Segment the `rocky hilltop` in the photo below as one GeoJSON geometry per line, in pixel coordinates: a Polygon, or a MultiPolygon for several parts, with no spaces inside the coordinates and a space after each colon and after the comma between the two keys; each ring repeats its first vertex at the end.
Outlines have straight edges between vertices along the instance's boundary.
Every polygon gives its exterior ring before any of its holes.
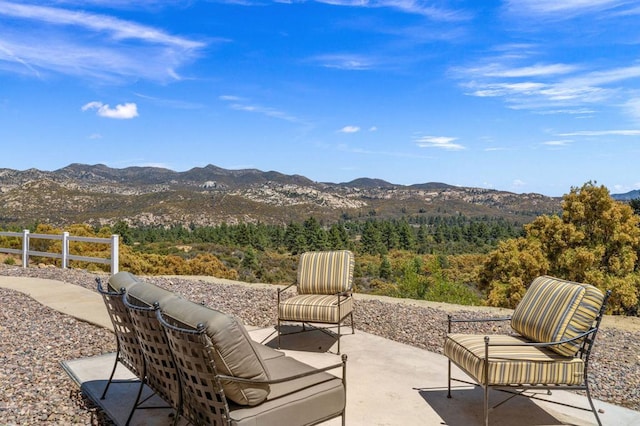
{"type": "Polygon", "coordinates": [[[76,223],[107,225],[122,220],[133,226],[182,224],[213,225],[224,223],[254,222],[285,224],[313,216],[325,223],[341,220],[373,217],[386,218],[423,215],[499,216],[525,223],[538,215],[559,212],[561,199],[537,194],[519,194],[503,191],[452,186],[442,183],[427,183],[408,186],[397,185],[378,179],[363,178],[345,183],[329,183],[315,182],[305,177],[255,169],[229,170],[210,165],[180,172],[154,167],[133,167],[117,169],[101,165],[72,164],[56,171],[0,169],[0,226],[24,226],[37,222],[61,226],[76,223]]]}

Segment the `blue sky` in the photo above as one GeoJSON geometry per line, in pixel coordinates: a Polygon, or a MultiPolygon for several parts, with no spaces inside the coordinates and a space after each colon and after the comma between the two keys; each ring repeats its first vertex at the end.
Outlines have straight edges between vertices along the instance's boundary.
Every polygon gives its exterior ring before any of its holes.
{"type": "Polygon", "coordinates": [[[72,163],[103,164],[117,168],[154,165],[180,171],[209,164],[231,169],[248,168],[303,175],[313,180],[339,183],[362,177],[379,178],[398,184],[433,182],[558,196],[590,180],[607,186],[614,194],[640,189],[640,1],[613,0],[449,0],[421,1],[400,0],[250,1],[87,0],[0,1],[0,168],[56,170],[72,163]]]}

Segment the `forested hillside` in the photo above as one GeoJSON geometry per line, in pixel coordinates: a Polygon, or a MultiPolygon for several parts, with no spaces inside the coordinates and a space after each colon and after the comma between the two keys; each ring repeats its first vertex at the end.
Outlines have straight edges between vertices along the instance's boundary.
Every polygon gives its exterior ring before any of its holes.
{"type": "MultiPolygon", "coordinates": [[[[638,313],[640,286],[640,219],[637,200],[629,203],[615,201],[605,187],[588,183],[580,188],[573,188],[563,199],[561,215],[541,215],[525,225],[501,217],[453,215],[408,215],[396,219],[372,218],[325,223],[312,216],[301,222],[292,221],[285,225],[250,222],[209,226],[151,225],[133,227],[123,221],[102,227],[79,224],[58,228],[43,224],[33,224],[29,229],[36,233],[60,233],[65,230],[74,235],[93,235],[106,237],[114,233],[121,235],[120,268],[138,274],[173,274],[208,275],[251,282],[287,284],[294,281],[298,254],[311,250],[350,249],[356,254],[355,290],[359,292],[458,303],[512,307],[516,305],[534,276],[545,274],[593,284],[604,290],[613,290],[610,312],[634,315],[638,313]]],[[[72,243],[71,253],[92,256],[108,249],[97,244],[72,243]]],[[[59,252],[59,241],[41,240],[36,250],[59,252]]],[[[18,246],[18,239],[1,238],[2,247],[18,246]]],[[[73,266],[81,268],[96,268],[100,266],[77,262],[73,266]]],[[[6,257],[4,263],[16,263],[17,259],[6,257]]],[[[33,260],[37,262],[47,262],[46,258],[33,260]]]]}

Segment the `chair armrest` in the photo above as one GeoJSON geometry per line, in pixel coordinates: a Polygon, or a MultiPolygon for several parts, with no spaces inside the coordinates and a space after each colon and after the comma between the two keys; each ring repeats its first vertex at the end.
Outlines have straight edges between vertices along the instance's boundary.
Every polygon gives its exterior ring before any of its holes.
{"type": "Polygon", "coordinates": [[[287,287],[280,289],[279,287],[277,290],[278,293],[284,292],[285,291],[292,287],[297,286],[297,283],[293,283],[286,286],[287,287]]]}
{"type": "Polygon", "coordinates": [[[290,288],[297,285],[298,284],[294,282],[294,283],[288,285],[284,288],[283,289],[279,288],[277,290],[277,304],[279,307],[281,299],[281,294],[290,288]]]}
{"type": "Polygon", "coordinates": [[[224,375],[216,375],[220,380],[224,380],[248,384],[275,384],[282,383],[317,374],[338,368],[343,368],[343,373],[346,368],[347,355],[342,353],[341,359],[342,359],[341,363],[336,364],[320,368],[286,377],[277,379],[265,380],[256,380],[224,375]]]}
{"type": "Polygon", "coordinates": [[[488,346],[511,346],[516,347],[520,346],[541,347],[549,347],[571,342],[581,339],[591,334],[595,333],[599,329],[595,328],[590,329],[570,339],[564,339],[559,341],[551,342],[532,342],[510,343],[490,343],[490,336],[485,336],[485,344],[488,346]]]}
{"type": "Polygon", "coordinates": [[[492,322],[507,321],[511,320],[511,316],[507,317],[495,317],[477,318],[463,319],[453,318],[450,314],[447,315],[448,327],[447,332],[451,334],[451,324],[454,323],[480,322],[492,322]]]}

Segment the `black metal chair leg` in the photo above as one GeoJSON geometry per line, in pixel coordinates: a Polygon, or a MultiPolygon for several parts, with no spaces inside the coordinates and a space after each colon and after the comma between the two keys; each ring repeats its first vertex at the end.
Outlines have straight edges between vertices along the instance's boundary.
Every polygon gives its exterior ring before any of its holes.
{"type": "Polygon", "coordinates": [[[106,386],[100,398],[101,400],[105,400],[106,394],[112,382],[119,360],[120,351],[119,348],[117,349],[115,361],[109,378],[106,386]]]}

